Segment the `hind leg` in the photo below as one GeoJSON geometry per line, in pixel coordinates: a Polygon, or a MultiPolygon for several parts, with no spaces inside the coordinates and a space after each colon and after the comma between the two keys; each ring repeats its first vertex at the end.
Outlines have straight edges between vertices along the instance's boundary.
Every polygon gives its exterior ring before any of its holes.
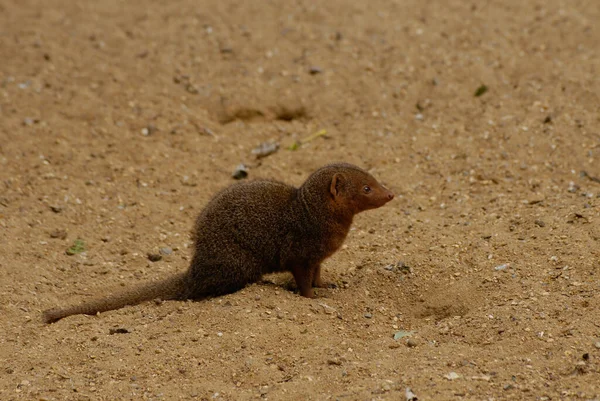
{"type": "Polygon", "coordinates": [[[237,258],[231,257],[224,260],[214,260],[204,259],[200,258],[194,258],[190,267],[188,298],[193,299],[226,294],[235,292],[243,288],[248,284],[258,281],[262,277],[260,264],[249,258],[239,257],[237,258]]]}

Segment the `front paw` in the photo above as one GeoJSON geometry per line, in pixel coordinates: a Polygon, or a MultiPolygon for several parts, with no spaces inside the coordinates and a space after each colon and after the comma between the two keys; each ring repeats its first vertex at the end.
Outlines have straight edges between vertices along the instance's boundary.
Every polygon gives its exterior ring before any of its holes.
{"type": "Polygon", "coordinates": [[[307,298],[315,298],[315,294],[313,289],[312,288],[308,288],[310,289],[300,291],[300,295],[307,298]]]}

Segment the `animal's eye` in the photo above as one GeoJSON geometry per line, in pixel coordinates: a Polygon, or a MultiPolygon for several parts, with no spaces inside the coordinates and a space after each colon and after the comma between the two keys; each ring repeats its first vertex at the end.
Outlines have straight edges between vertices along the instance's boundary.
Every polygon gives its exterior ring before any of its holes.
{"type": "Polygon", "coordinates": [[[370,194],[371,190],[370,186],[366,185],[363,187],[363,191],[368,194],[369,192],[370,194]]]}

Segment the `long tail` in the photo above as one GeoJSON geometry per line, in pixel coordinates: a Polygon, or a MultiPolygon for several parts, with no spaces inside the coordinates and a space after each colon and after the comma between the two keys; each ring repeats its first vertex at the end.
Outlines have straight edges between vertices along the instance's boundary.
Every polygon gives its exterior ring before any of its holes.
{"type": "Polygon", "coordinates": [[[80,304],[62,308],[58,307],[49,309],[43,312],[42,318],[45,323],[53,323],[65,317],[78,314],[85,314],[92,315],[102,312],[117,309],[129,305],[135,305],[147,301],[159,298],[164,300],[173,299],[179,299],[185,293],[187,273],[181,273],[162,281],[148,283],[139,287],[120,293],[101,298],[94,299],[80,304]]]}

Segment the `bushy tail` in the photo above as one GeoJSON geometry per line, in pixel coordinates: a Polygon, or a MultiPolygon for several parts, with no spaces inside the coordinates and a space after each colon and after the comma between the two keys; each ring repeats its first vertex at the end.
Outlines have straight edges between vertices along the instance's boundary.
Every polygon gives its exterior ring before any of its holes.
{"type": "Polygon", "coordinates": [[[78,314],[84,314],[93,315],[97,313],[117,309],[129,305],[135,305],[147,301],[159,298],[163,300],[174,299],[179,299],[185,291],[187,273],[181,273],[165,280],[146,284],[131,290],[101,298],[96,299],[76,305],[63,308],[59,307],[49,309],[43,312],[42,318],[45,323],[53,323],[65,317],[78,314]]]}

